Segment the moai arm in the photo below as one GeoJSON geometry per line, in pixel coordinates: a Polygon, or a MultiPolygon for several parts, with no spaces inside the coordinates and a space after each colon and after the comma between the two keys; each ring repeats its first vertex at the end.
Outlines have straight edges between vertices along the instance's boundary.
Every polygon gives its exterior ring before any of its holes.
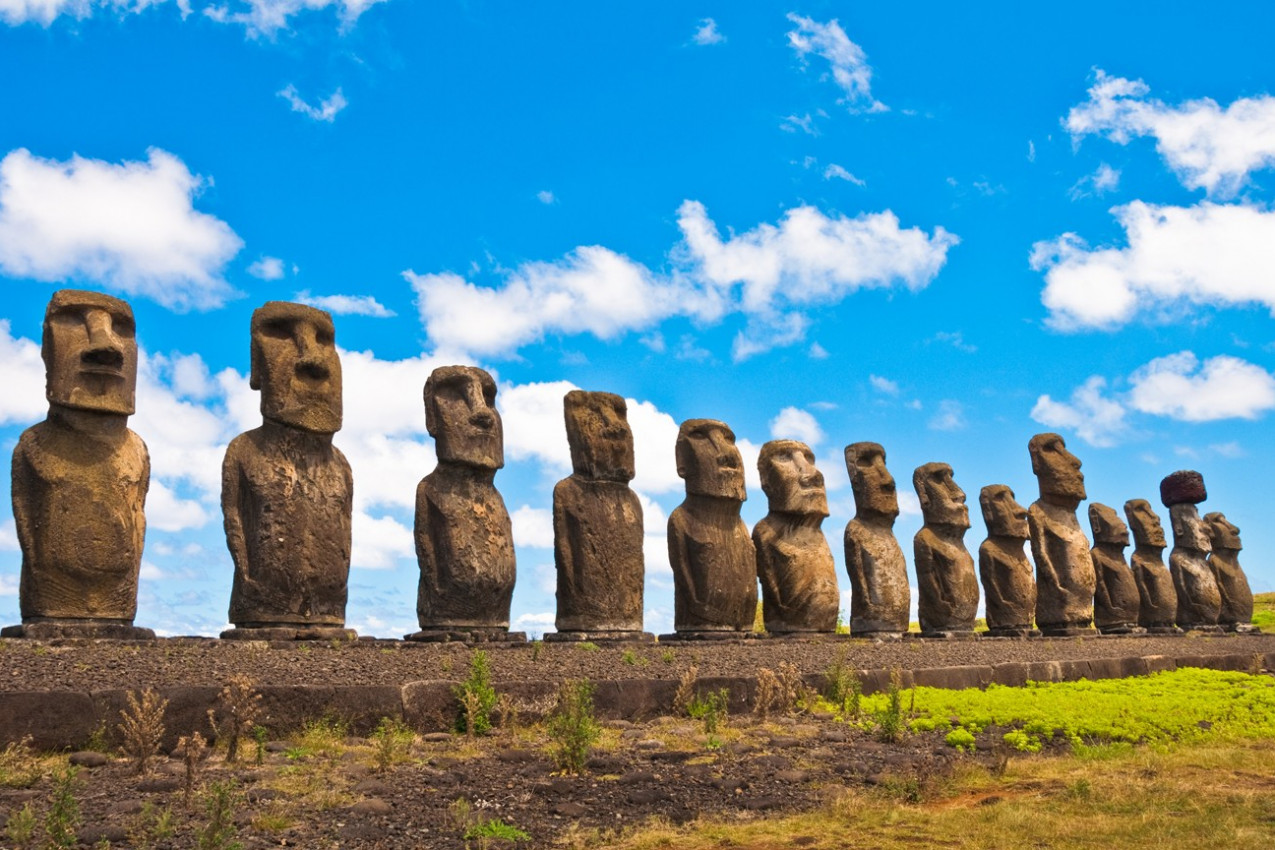
{"type": "Polygon", "coordinates": [[[227,543],[237,574],[245,577],[249,575],[249,560],[243,521],[243,476],[238,444],[242,436],[230,443],[223,461],[222,478],[222,506],[227,543]]]}
{"type": "Polygon", "coordinates": [[[136,435],[129,432],[130,441],[136,444],[140,452],[142,463],[141,477],[138,489],[138,499],[131,505],[135,515],[133,525],[135,536],[133,550],[139,559],[143,551],[146,526],[144,507],[149,488],[150,468],[149,452],[143,441],[136,435]]]}
{"type": "Polygon", "coordinates": [[[431,530],[434,508],[428,494],[427,478],[418,483],[414,527],[414,537],[417,556],[421,572],[421,580],[429,592],[429,597],[432,601],[441,597],[440,566],[431,530]]]}
{"type": "Polygon", "coordinates": [[[925,529],[921,530],[914,539],[914,563],[917,573],[918,590],[920,598],[928,598],[936,601],[945,608],[951,607],[953,597],[938,560],[933,546],[925,529]]]}
{"type": "Polygon", "coordinates": [[[993,541],[985,540],[981,545],[979,551],[979,569],[980,577],[988,577],[982,583],[985,601],[985,608],[991,610],[1004,610],[1009,604],[1001,592],[1001,583],[997,581],[996,552],[993,541]]]}
{"type": "Polygon", "coordinates": [[[570,485],[568,479],[564,479],[555,486],[553,496],[553,518],[555,563],[557,570],[557,579],[560,584],[575,590],[577,574],[576,566],[574,562],[574,549],[571,543],[573,537],[570,517],[566,508],[566,491],[570,485]]]}
{"type": "MultiPolygon", "coordinates": [[[[12,504],[16,531],[21,551],[25,553],[34,552],[35,538],[33,523],[26,500],[18,497],[20,487],[12,486],[12,504]]],[[[26,435],[23,435],[13,453],[11,468],[11,482],[29,482],[34,480],[35,471],[28,454],[26,435]]]]}
{"type": "Polygon", "coordinates": [[[771,561],[770,550],[765,541],[766,533],[766,528],[763,520],[756,525],[752,533],[756,562],[756,571],[763,590],[763,598],[775,600],[782,599],[781,589],[777,581],[776,571],[771,561]]]}
{"type": "Polygon", "coordinates": [[[1035,564],[1036,582],[1038,587],[1044,585],[1056,589],[1061,586],[1053,562],[1053,554],[1050,545],[1059,539],[1053,534],[1047,526],[1048,521],[1038,504],[1033,504],[1029,510],[1028,515],[1031,548],[1035,564]]]}
{"type": "Polygon", "coordinates": [[[684,588],[688,596],[689,608],[696,611],[699,607],[698,588],[693,571],[690,566],[690,553],[687,544],[687,536],[682,524],[681,508],[679,506],[670,516],[667,528],[667,541],[670,565],[675,577],[675,586],[684,588]]]}

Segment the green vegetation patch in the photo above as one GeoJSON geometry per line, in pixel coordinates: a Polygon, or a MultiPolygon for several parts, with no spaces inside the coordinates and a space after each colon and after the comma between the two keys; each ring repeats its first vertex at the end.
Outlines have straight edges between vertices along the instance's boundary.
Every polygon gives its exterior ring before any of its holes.
{"type": "Polygon", "coordinates": [[[1254,595],[1254,613],[1252,619],[1252,624],[1267,632],[1275,632],[1275,592],[1254,595]]]}

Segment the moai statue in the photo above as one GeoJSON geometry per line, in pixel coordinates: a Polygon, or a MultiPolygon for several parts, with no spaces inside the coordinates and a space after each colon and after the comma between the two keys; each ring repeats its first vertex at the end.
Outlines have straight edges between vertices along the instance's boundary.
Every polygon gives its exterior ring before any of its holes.
{"type": "Polygon", "coordinates": [[[262,426],[237,436],[227,447],[222,470],[222,505],[227,542],[235,568],[228,617],[235,627],[222,633],[226,639],[321,639],[357,637],[353,631],[344,628],[351,546],[353,483],[349,464],[332,439],[342,424],[342,376],[331,315],[310,306],[272,300],[253,312],[251,323],[250,387],[261,392],[262,426]]]}
{"type": "Polygon", "coordinates": [[[149,484],[149,459],[145,443],[126,424],[135,407],[137,356],[133,312],[121,299],[87,291],[61,290],[52,295],[44,318],[42,354],[46,369],[47,418],[23,432],[13,453],[11,483],[16,532],[22,555],[19,593],[22,624],[5,628],[2,636],[44,639],[66,637],[134,639],[154,638],[152,630],[133,627],[145,530],[144,504],[149,484]]]}
{"type": "Polygon", "coordinates": [[[1174,625],[1177,612],[1177,597],[1172,576],[1163,561],[1162,553],[1167,544],[1161,523],[1148,501],[1140,499],[1125,502],[1124,511],[1133,535],[1135,549],[1131,559],[1131,568],[1138,587],[1140,598],[1138,625],[1151,634],[1181,634],[1181,630],[1174,625]]]}
{"type": "Polygon", "coordinates": [[[845,459],[856,504],[856,515],[847,525],[844,536],[845,559],[852,590],[850,628],[851,636],[901,636],[909,629],[910,595],[905,557],[892,529],[899,512],[895,481],[886,466],[886,453],[881,445],[873,442],[858,442],[845,447],[845,459]]]}
{"type": "Polygon", "coordinates": [[[669,517],[667,540],[670,560],[675,582],[675,628],[678,638],[736,637],[751,632],[757,605],[756,551],[739,511],[746,496],[742,460],[732,430],[723,422],[707,419],[693,419],[682,422],[676,444],[677,474],[685,480],[686,498],[669,517]]]}
{"type": "Polygon", "coordinates": [[[987,485],[980,491],[980,505],[989,536],[979,547],[979,571],[985,599],[985,615],[989,637],[1025,637],[1037,634],[1032,627],[1036,604],[1036,591],[1031,564],[1024,551],[1029,535],[1026,509],[1016,502],[1014,492],[1006,485],[987,485]]]}
{"type": "Polygon", "coordinates": [[[1183,470],[1171,474],[1160,481],[1161,500],[1169,510],[1174,543],[1170,556],[1169,566],[1177,595],[1177,625],[1185,630],[1217,632],[1222,600],[1216,579],[1206,560],[1211,548],[1208,531],[1195,506],[1208,498],[1202,476],[1198,472],[1183,470]]]}
{"type": "Polygon", "coordinates": [[[953,479],[951,466],[944,463],[927,463],[914,470],[913,483],[922,509],[924,524],[914,537],[914,561],[918,583],[918,611],[922,636],[934,638],[973,637],[979,598],[979,586],[973,559],[962,541],[970,524],[965,494],[953,479]]]}
{"type": "Polygon", "coordinates": [[[1104,634],[1127,634],[1144,632],[1138,626],[1141,598],[1136,579],[1125,560],[1124,551],[1129,546],[1129,530],[1113,509],[1100,503],[1091,503],[1088,511],[1093,537],[1091,553],[1096,577],[1094,620],[1099,631],[1104,634]]]}
{"type": "Polygon", "coordinates": [[[1238,555],[1242,547],[1239,528],[1230,523],[1221,512],[1210,512],[1203,517],[1210,538],[1211,550],[1208,562],[1217,582],[1222,602],[1218,623],[1226,631],[1249,633],[1259,631],[1252,623],[1254,605],[1252,592],[1245,574],[1238,561],[1238,555]]]}
{"type": "Polygon", "coordinates": [[[628,423],[625,399],[612,393],[571,390],[564,398],[566,429],[574,473],[557,484],[553,492],[554,541],[557,576],[557,632],[546,633],[545,640],[653,640],[653,636],[642,632],[644,575],[643,514],[637,494],[628,486],[635,474],[633,437],[628,423]]]}
{"type": "Polygon", "coordinates": [[[1052,432],[1035,435],[1028,443],[1033,472],[1038,478],[1040,497],[1028,510],[1031,547],[1036,570],[1037,597],[1036,624],[1046,636],[1065,636],[1088,633],[1092,624],[1096,577],[1087,539],[1080,528],[1076,515],[1078,504],[1086,498],[1081,462],[1067,450],[1061,436],[1052,432]]]}
{"type": "Polygon", "coordinates": [[[758,462],[762,488],[768,499],[769,513],[754,526],[752,537],[756,552],[756,567],[761,586],[765,627],[770,634],[835,632],[840,603],[835,564],[821,525],[829,513],[823,477],[815,465],[814,454],[806,444],[795,440],[775,440],[763,444],[758,462]]]}
{"type": "Polygon", "coordinates": [[[502,421],[495,407],[496,384],[488,372],[472,366],[446,366],[435,369],[425,383],[424,398],[427,431],[435,440],[437,467],[418,485],[415,518],[416,549],[421,572],[417,608],[420,631],[406,637],[410,640],[429,641],[466,640],[525,641],[525,634],[508,632],[516,571],[511,522],[504,502],[494,485],[495,473],[504,466],[502,421]]]}

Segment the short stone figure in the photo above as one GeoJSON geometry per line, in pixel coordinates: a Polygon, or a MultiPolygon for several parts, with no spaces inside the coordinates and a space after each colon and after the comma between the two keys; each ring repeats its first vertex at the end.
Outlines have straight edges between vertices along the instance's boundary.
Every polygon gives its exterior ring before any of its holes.
{"type": "Polygon", "coordinates": [[[918,584],[918,611],[922,636],[937,638],[973,637],[979,598],[979,584],[972,558],[962,539],[970,525],[965,493],[954,481],[952,468],[946,463],[927,463],[914,470],[913,482],[922,510],[924,524],[914,537],[914,561],[918,584]]]}
{"type": "Polygon", "coordinates": [[[1091,552],[1096,576],[1094,623],[1102,634],[1130,634],[1144,631],[1138,625],[1141,599],[1137,582],[1123,554],[1129,543],[1129,529],[1113,509],[1100,503],[1091,503],[1088,510],[1093,539],[1091,552]]]}
{"type": "Polygon", "coordinates": [[[1177,612],[1177,597],[1172,577],[1163,560],[1163,552],[1168,544],[1159,518],[1147,500],[1135,499],[1125,502],[1124,512],[1133,536],[1135,548],[1130,563],[1138,588],[1140,597],[1138,624],[1150,634],[1180,634],[1181,630],[1174,625],[1177,612]]]}
{"type": "Polygon", "coordinates": [[[437,467],[418,485],[415,518],[415,541],[420,570],[417,609],[421,631],[406,637],[411,640],[525,640],[525,634],[508,632],[516,571],[511,521],[504,502],[493,483],[496,472],[504,466],[502,420],[495,406],[496,384],[488,372],[473,366],[446,366],[435,369],[425,383],[424,398],[427,431],[435,440],[437,467]]]}
{"type": "Polygon", "coordinates": [[[149,456],[143,440],[126,426],[135,409],[137,350],[133,312],[125,301],[95,292],[62,289],[53,294],[44,318],[42,354],[46,369],[47,419],[23,431],[12,456],[11,492],[16,531],[22,555],[19,592],[22,625],[4,628],[3,636],[41,638],[79,637],[131,639],[154,638],[152,630],[133,627],[145,530],[144,504],[149,484],[149,456]]]}
{"type": "Polygon", "coordinates": [[[675,584],[675,629],[679,638],[733,637],[751,631],[756,612],[757,588],[755,549],[740,513],[746,494],[742,459],[736,446],[734,432],[723,422],[707,419],[690,419],[681,424],[675,448],[678,475],[685,480],[686,498],[669,517],[667,540],[675,584]]]}
{"type": "Polygon", "coordinates": [[[1029,538],[1027,510],[1018,503],[1012,490],[1007,485],[987,485],[980,491],[980,505],[989,536],[979,547],[979,568],[985,603],[985,617],[990,637],[1027,637],[1035,633],[1032,626],[1035,614],[1036,592],[1031,563],[1023,550],[1029,538]]]}
{"type": "Polygon", "coordinates": [[[1218,623],[1225,631],[1240,632],[1253,632],[1258,631],[1252,623],[1254,605],[1252,592],[1245,574],[1238,561],[1238,555],[1242,547],[1239,528],[1230,523],[1221,512],[1210,512],[1203,517],[1210,538],[1211,550],[1208,562],[1217,582],[1222,601],[1218,623]]]}
{"type": "Polygon", "coordinates": [[[332,317],[326,312],[298,303],[271,301],[254,311],[251,321],[250,387],[261,392],[262,426],[237,436],[227,448],[222,468],[222,505],[227,543],[235,567],[228,618],[236,627],[221,634],[228,639],[320,639],[357,637],[344,627],[351,552],[353,485],[350,465],[332,439],[343,423],[342,374],[332,317]]]}
{"type": "Polygon", "coordinates": [[[1195,506],[1208,498],[1202,476],[1196,471],[1182,470],[1166,476],[1161,483],[1161,500],[1169,510],[1174,543],[1170,556],[1169,567],[1177,595],[1177,625],[1182,629],[1209,632],[1219,631],[1218,621],[1221,611],[1222,599],[1215,576],[1207,561],[1211,545],[1207,529],[1195,506]]]}
{"type": "Polygon", "coordinates": [[[554,545],[557,580],[557,632],[544,635],[546,640],[638,640],[654,638],[643,633],[644,541],[643,513],[637,494],[628,486],[635,474],[633,435],[627,421],[627,407],[624,398],[613,393],[572,390],[564,398],[566,429],[574,474],[558,482],[553,493],[554,545]]]}
{"type": "Polygon", "coordinates": [[[821,525],[829,513],[823,476],[816,467],[813,451],[804,443],[793,440],[775,440],[763,444],[758,462],[762,488],[768,499],[768,514],[755,525],[752,536],[756,552],[756,565],[761,587],[765,628],[770,634],[835,632],[840,605],[835,563],[821,525]]]}
{"type": "Polygon", "coordinates": [[[856,506],[856,515],[847,525],[844,536],[845,562],[851,585],[850,631],[852,636],[900,636],[909,630],[910,594],[905,557],[892,529],[899,512],[895,481],[886,466],[886,452],[880,444],[872,442],[858,442],[845,447],[845,458],[856,506]]]}
{"type": "Polygon", "coordinates": [[[1040,498],[1029,507],[1028,519],[1032,552],[1036,570],[1037,599],[1036,624],[1046,636],[1064,636],[1088,633],[1092,624],[1096,577],[1088,542],[1078,523],[1076,511],[1086,494],[1080,461],[1066,449],[1063,438],[1056,433],[1042,433],[1031,438],[1029,445],[1033,473],[1038,477],[1040,498]]]}

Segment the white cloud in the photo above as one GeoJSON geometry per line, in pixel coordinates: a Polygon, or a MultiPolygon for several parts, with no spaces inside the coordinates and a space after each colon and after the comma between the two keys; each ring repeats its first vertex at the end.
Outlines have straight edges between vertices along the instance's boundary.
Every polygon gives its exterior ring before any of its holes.
{"type": "Polygon", "coordinates": [[[382,305],[372,296],[337,295],[317,296],[313,295],[306,289],[294,295],[294,300],[322,309],[337,315],[356,315],[383,318],[394,317],[395,313],[382,305]]]}
{"type": "Polygon", "coordinates": [[[1033,420],[1049,427],[1071,429],[1088,444],[1100,447],[1108,447],[1116,444],[1118,438],[1126,431],[1125,408],[1121,403],[1104,395],[1107,383],[1102,376],[1093,376],[1073,392],[1069,403],[1055,401],[1047,394],[1039,397],[1030,414],[1033,420]]]}
{"type": "Polygon", "coordinates": [[[823,24],[790,12],[787,17],[797,28],[787,33],[789,43],[804,64],[808,55],[812,53],[830,62],[833,79],[846,95],[838,101],[854,112],[886,112],[888,108],[871,95],[872,70],[867,61],[866,54],[860,46],[850,40],[836,19],[823,24]]]}
{"type": "Polygon", "coordinates": [[[1153,360],[1133,373],[1128,403],[1136,410],[1190,422],[1201,422],[1232,418],[1253,419],[1275,407],[1275,377],[1259,366],[1231,356],[1215,356],[1201,363],[1192,352],[1185,351],[1153,360]]]}
{"type": "Polygon", "coordinates": [[[1028,147],[1027,158],[1029,162],[1034,162],[1036,158],[1036,149],[1033,141],[1029,140],[1028,143],[1028,147]]]}
{"type": "Polygon", "coordinates": [[[3,366],[5,379],[5,392],[0,393],[0,425],[19,424],[33,424],[43,418],[48,409],[45,394],[45,369],[41,356],[40,345],[34,341],[11,335],[9,319],[0,319],[0,362],[3,366]]]}
{"type": "Polygon", "coordinates": [[[1241,445],[1236,441],[1229,441],[1225,443],[1213,444],[1209,446],[1210,450],[1219,455],[1226,458],[1235,459],[1246,456],[1246,453],[1241,445]]]}
{"type": "Polygon", "coordinates": [[[694,43],[701,46],[705,46],[723,43],[726,39],[717,28],[716,22],[712,17],[701,19],[693,38],[694,43]]]}
{"type": "Polygon", "coordinates": [[[331,9],[339,16],[343,28],[350,28],[365,11],[383,0],[232,0],[224,5],[205,6],[204,15],[218,22],[244,25],[249,37],[275,37],[280,30],[289,30],[292,18],[304,12],[331,9]]]}
{"type": "Polygon", "coordinates": [[[1092,196],[1102,196],[1118,188],[1121,172],[1104,162],[1099,165],[1095,172],[1082,178],[1068,190],[1068,195],[1073,201],[1092,196]]]}
{"type": "Polygon", "coordinates": [[[372,570],[395,569],[403,559],[415,560],[415,541],[411,530],[391,516],[373,517],[363,511],[355,509],[352,518],[353,536],[351,558],[351,567],[372,570]]]}
{"type": "Polygon", "coordinates": [[[869,384],[877,391],[886,395],[896,396],[900,393],[900,388],[897,382],[881,376],[873,375],[869,375],[869,384]]]}
{"type": "Polygon", "coordinates": [[[349,104],[339,86],[332,95],[322,101],[316,106],[304,101],[299,95],[298,91],[294,85],[290,84],[276,94],[288,101],[293,112],[299,112],[316,121],[322,121],[328,123],[333,123],[337,114],[349,104]]]}
{"type": "Polygon", "coordinates": [[[1203,188],[1210,196],[1231,197],[1245,185],[1251,172],[1275,166],[1275,97],[1240,98],[1224,109],[1211,98],[1188,101],[1176,107],[1148,97],[1150,89],[1143,81],[1109,76],[1099,69],[1087,102],[1072,108],[1063,123],[1076,141],[1088,134],[1102,135],[1123,146],[1135,137],[1155,137],[1157,150],[1187,188],[1203,188]]]}
{"type": "Polygon", "coordinates": [[[769,424],[772,439],[797,439],[813,447],[822,442],[825,436],[815,417],[807,411],[794,407],[784,407],[769,424]]]}
{"type": "Polygon", "coordinates": [[[523,505],[511,514],[512,527],[514,543],[518,546],[552,549],[554,545],[553,515],[551,510],[523,505]]]}
{"type": "Polygon", "coordinates": [[[283,261],[278,257],[263,256],[249,266],[247,270],[250,275],[259,279],[267,281],[279,280],[285,276],[285,269],[283,261]]]}
{"type": "MultiPolygon", "coordinates": [[[[898,489],[897,496],[900,513],[901,517],[922,516],[922,511],[920,506],[919,499],[912,490],[904,489],[898,489]]],[[[915,588],[913,588],[913,598],[915,601],[915,588]]]]}
{"type": "Polygon", "coordinates": [[[211,518],[211,514],[197,501],[178,497],[163,481],[157,478],[151,482],[146,500],[145,511],[148,526],[161,531],[172,532],[202,528],[211,518]]]}
{"type": "Polygon", "coordinates": [[[17,576],[6,574],[0,574],[0,597],[12,596],[16,598],[19,594],[19,580],[17,576]]]}
{"type": "Polygon", "coordinates": [[[14,519],[7,519],[0,522],[0,551],[19,551],[20,547],[16,532],[16,525],[14,519]]]}
{"type": "Polygon", "coordinates": [[[928,427],[933,430],[948,431],[963,429],[966,425],[963,405],[958,401],[950,399],[940,400],[935,416],[931,418],[928,427]]]}
{"type": "MultiPolygon", "coordinates": [[[[627,399],[628,421],[634,436],[635,462],[635,477],[631,487],[642,493],[675,493],[682,490],[683,483],[676,473],[675,446],[680,424],[669,414],[661,411],[651,402],[627,399]]],[[[647,529],[651,529],[648,519],[647,529]]]]}
{"type": "Polygon", "coordinates": [[[537,200],[546,205],[551,205],[555,203],[557,199],[553,192],[548,190],[542,190],[536,193],[537,200]]]}
{"type": "Polygon", "coordinates": [[[818,360],[827,359],[830,355],[828,351],[817,341],[811,344],[808,350],[808,355],[811,359],[818,360]]]}
{"type": "Polygon", "coordinates": [[[502,385],[497,395],[497,404],[503,423],[506,454],[514,460],[534,460],[547,467],[552,476],[563,477],[571,472],[571,460],[566,434],[563,399],[567,392],[577,388],[574,384],[566,381],[502,385]]]}
{"type": "Polygon", "coordinates": [[[1138,201],[1112,209],[1127,233],[1127,248],[1091,248],[1073,232],[1034,244],[1030,260],[1034,269],[1045,272],[1046,285],[1041,298],[1050,313],[1047,324],[1062,331],[1115,328],[1132,320],[1139,312],[1158,311],[1167,313],[1193,306],[1238,306],[1257,303],[1275,312],[1275,212],[1249,204],[1218,205],[1206,201],[1191,207],[1158,206],[1138,201]]]}
{"type": "Polygon", "coordinates": [[[819,131],[811,114],[807,113],[801,116],[793,114],[786,117],[780,122],[780,129],[786,132],[794,133],[799,130],[805,134],[818,137],[819,131]]]}
{"type": "Polygon", "coordinates": [[[168,0],[0,0],[0,19],[13,27],[28,22],[34,22],[47,27],[59,16],[66,15],[81,19],[89,18],[97,9],[109,10],[121,16],[131,13],[140,13],[149,7],[162,4],[168,0]]]}
{"type": "Polygon", "coordinates": [[[734,346],[735,359],[803,340],[809,321],[801,309],[815,304],[837,302],[860,288],[884,288],[900,285],[918,291],[935,277],[958,238],[937,226],[932,236],[917,228],[902,229],[892,211],[864,214],[853,218],[829,217],[811,206],[789,209],[778,225],[763,223],[752,230],[723,239],[701,203],[686,200],[678,210],[683,240],[669,253],[673,271],[662,275],[602,246],[580,246],[557,262],[529,262],[508,273],[500,287],[478,286],[453,273],[403,274],[416,291],[421,319],[436,349],[458,355],[505,355],[550,333],[590,333],[604,340],[680,315],[705,323],[717,322],[729,312],[741,312],[749,319],[734,346]]]}
{"type": "Polygon", "coordinates": [[[838,179],[846,181],[861,187],[866,186],[866,182],[853,174],[840,165],[833,163],[826,167],[823,173],[824,180],[838,179]]]}
{"type": "Polygon", "coordinates": [[[192,200],[209,181],[190,172],[180,158],[152,147],[145,162],[129,161],[117,164],[74,156],[66,163],[36,157],[24,148],[11,151],[0,163],[0,272],[12,277],[28,277],[44,281],[85,280],[131,295],[147,297],[175,310],[217,308],[235,292],[221,277],[224,266],[239,250],[243,243],[225,222],[194,209],[192,200]]]}
{"type": "Polygon", "coordinates": [[[936,341],[950,344],[953,348],[966,353],[973,353],[977,351],[977,346],[965,342],[962,333],[958,331],[952,332],[942,331],[935,334],[934,339],[936,341]]]}

